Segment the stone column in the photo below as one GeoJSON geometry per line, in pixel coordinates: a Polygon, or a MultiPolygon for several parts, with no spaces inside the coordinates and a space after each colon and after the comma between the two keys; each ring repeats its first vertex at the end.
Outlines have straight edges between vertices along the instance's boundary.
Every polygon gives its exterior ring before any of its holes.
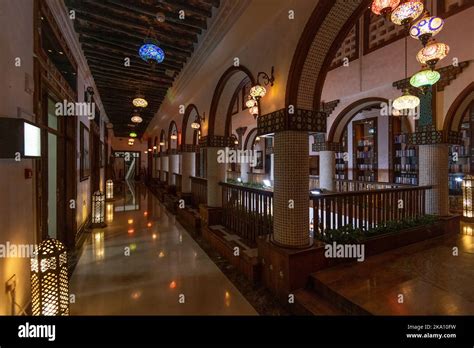
{"type": "Polygon", "coordinates": [[[218,163],[218,156],[219,150],[225,151],[225,148],[219,147],[209,147],[206,149],[207,153],[207,201],[208,199],[207,205],[210,207],[222,207],[222,189],[218,182],[224,182],[226,179],[226,163],[218,163]]]}
{"type": "Polygon", "coordinates": [[[331,191],[335,191],[335,165],[336,167],[335,158],[335,151],[324,150],[319,152],[319,174],[320,188],[325,189],[331,191]]]}
{"type": "Polygon", "coordinates": [[[156,154],[156,178],[160,179],[161,167],[161,159],[159,154],[156,154]]]}
{"type": "Polygon", "coordinates": [[[304,248],[310,246],[309,229],[309,160],[308,152],[309,140],[307,132],[287,130],[275,133],[274,144],[274,209],[273,213],[274,221],[274,242],[285,247],[304,248]]]}
{"type": "Polygon", "coordinates": [[[179,173],[179,155],[175,153],[169,155],[169,165],[168,184],[171,186],[176,185],[174,173],[179,173]]]}
{"type": "Polygon", "coordinates": [[[190,193],[191,191],[191,181],[190,176],[195,176],[195,166],[196,156],[195,152],[182,152],[182,193],[190,193]]]}
{"type": "Polygon", "coordinates": [[[161,181],[164,182],[166,181],[165,172],[168,171],[169,163],[168,155],[165,155],[163,152],[161,155],[161,181]]]}
{"type": "Polygon", "coordinates": [[[431,145],[419,145],[419,186],[425,186],[430,185],[434,188],[427,191],[425,200],[426,204],[426,213],[442,216],[446,216],[449,215],[449,199],[448,176],[449,151],[447,144],[433,144],[431,145]]]}
{"type": "Polygon", "coordinates": [[[246,162],[240,164],[240,168],[241,172],[240,173],[240,177],[243,183],[247,183],[249,179],[249,177],[248,173],[250,170],[250,164],[246,162]]]}

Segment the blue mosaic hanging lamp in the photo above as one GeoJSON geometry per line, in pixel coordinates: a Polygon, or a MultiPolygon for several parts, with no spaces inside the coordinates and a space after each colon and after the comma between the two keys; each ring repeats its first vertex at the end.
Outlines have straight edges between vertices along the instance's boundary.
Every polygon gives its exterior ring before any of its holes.
{"type": "Polygon", "coordinates": [[[152,27],[150,27],[146,38],[143,45],[139,49],[139,57],[146,62],[152,62],[156,61],[158,63],[162,63],[165,58],[165,54],[163,50],[159,46],[158,40],[156,38],[154,31],[152,27]]]}

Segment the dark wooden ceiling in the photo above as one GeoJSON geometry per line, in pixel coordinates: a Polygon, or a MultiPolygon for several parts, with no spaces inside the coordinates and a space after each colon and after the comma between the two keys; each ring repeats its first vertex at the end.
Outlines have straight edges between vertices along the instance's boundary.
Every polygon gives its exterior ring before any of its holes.
{"type": "Polygon", "coordinates": [[[213,7],[218,7],[221,0],[65,0],[66,7],[75,11],[74,25],[90,68],[99,91],[106,112],[114,126],[115,136],[127,136],[132,129],[141,136],[161,104],[168,89],[193,52],[199,36],[207,27],[207,19],[211,17],[213,7]],[[138,51],[148,34],[151,26],[161,47],[165,52],[165,60],[160,64],[155,64],[154,68],[139,57],[138,51]],[[134,128],[130,119],[134,109],[132,102],[139,88],[148,102],[148,107],[140,112],[144,122],[134,128]],[[166,19],[163,23],[156,20],[158,12],[164,14],[166,19]],[[125,57],[130,58],[130,67],[125,66],[125,57]],[[179,19],[181,9],[185,14],[185,19],[179,19]]]}

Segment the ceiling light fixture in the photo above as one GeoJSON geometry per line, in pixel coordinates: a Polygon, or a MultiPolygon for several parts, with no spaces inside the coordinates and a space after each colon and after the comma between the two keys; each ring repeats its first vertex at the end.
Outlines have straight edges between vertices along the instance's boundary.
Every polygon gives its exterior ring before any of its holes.
{"type": "Polygon", "coordinates": [[[449,46],[443,43],[436,43],[433,38],[429,43],[419,51],[416,58],[421,64],[426,64],[432,69],[434,69],[435,65],[441,60],[445,58],[449,52],[449,46]]]}
{"type": "Polygon", "coordinates": [[[133,99],[132,103],[135,107],[146,108],[148,105],[148,103],[143,94],[138,93],[136,97],[133,99]]]}
{"type": "Polygon", "coordinates": [[[430,16],[428,12],[425,12],[424,16],[410,27],[410,36],[415,39],[419,39],[425,47],[427,43],[428,43],[429,39],[435,36],[442,30],[444,25],[444,21],[442,18],[435,16],[430,16]]]}
{"type": "Polygon", "coordinates": [[[144,44],[139,48],[139,54],[140,58],[146,62],[153,62],[162,63],[165,58],[165,54],[163,50],[159,47],[159,43],[154,32],[153,27],[150,27],[149,32],[148,30],[147,36],[144,40],[144,44]]]}
{"type": "Polygon", "coordinates": [[[399,5],[400,1],[401,0],[374,0],[371,7],[372,12],[377,15],[384,15],[384,16],[388,15],[399,5]]]}
{"type": "Polygon", "coordinates": [[[428,88],[437,83],[441,77],[439,72],[430,69],[426,66],[424,66],[421,71],[412,76],[410,80],[410,83],[413,87],[420,88],[424,94],[428,89],[428,88]]]}
{"type": "Polygon", "coordinates": [[[406,25],[420,16],[423,12],[424,6],[422,1],[414,0],[406,0],[398,6],[391,14],[391,21],[398,25],[406,25]]]}

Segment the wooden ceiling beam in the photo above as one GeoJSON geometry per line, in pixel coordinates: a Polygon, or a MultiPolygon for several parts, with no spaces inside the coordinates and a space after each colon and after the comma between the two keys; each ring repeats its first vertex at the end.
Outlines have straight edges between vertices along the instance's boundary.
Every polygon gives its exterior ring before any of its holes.
{"type": "Polygon", "coordinates": [[[200,34],[202,31],[207,29],[207,21],[203,19],[188,18],[184,21],[179,18],[178,12],[174,11],[170,11],[164,6],[159,3],[157,4],[158,8],[148,5],[142,3],[138,6],[131,5],[129,0],[108,0],[108,2],[129,10],[135,11],[146,15],[156,17],[157,12],[162,12],[166,17],[166,21],[174,24],[175,25],[188,27],[199,31],[196,33],[200,34]]]}
{"type": "Polygon", "coordinates": [[[152,75],[153,71],[136,66],[132,65],[129,67],[127,67],[122,64],[115,64],[102,60],[90,57],[86,60],[88,60],[89,65],[101,66],[105,68],[116,70],[119,73],[123,71],[126,72],[130,71],[136,73],[144,75],[148,77],[155,77],[159,78],[162,82],[168,82],[172,84],[174,80],[173,78],[160,72],[160,74],[153,74],[152,75]]]}
{"type": "Polygon", "coordinates": [[[148,76],[141,73],[137,73],[132,71],[118,71],[115,69],[111,69],[107,68],[102,65],[91,64],[89,65],[92,70],[103,73],[106,73],[114,76],[135,79],[142,80],[146,80],[150,82],[153,82],[157,84],[161,87],[169,87],[173,84],[169,81],[163,80],[157,76],[157,78],[148,76]]]}
{"type": "Polygon", "coordinates": [[[189,4],[184,1],[178,0],[161,0],[160,2],[169,6],[173,8],[177,11],[184,10],[185,12],[186,13],[195,15],[200,16],[206,18],[211,17],[212,13],[212,11],[210,8],[209,10],[200,8],[197,7],[189,4]]]}

